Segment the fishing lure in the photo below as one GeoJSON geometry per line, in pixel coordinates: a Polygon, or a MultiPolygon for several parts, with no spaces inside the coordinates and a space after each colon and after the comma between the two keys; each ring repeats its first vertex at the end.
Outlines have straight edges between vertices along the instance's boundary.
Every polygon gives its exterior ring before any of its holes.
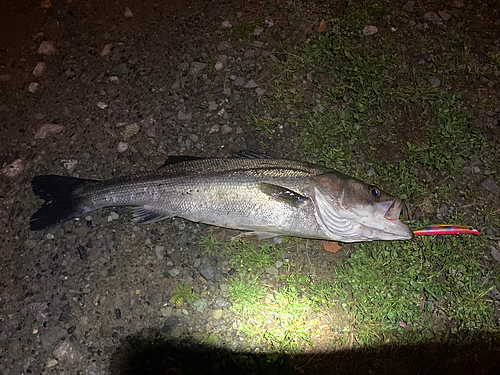
{"type": "Polygon", "coordinates": [[[458,234],[469,234],[480,235],[480,233],[475,229],[469,226],[453,225],[444,225],[440,224],[438,225],[431,225],[419,228],[418,228],[413,231],[414,235],[437,235],[458,234]]]}

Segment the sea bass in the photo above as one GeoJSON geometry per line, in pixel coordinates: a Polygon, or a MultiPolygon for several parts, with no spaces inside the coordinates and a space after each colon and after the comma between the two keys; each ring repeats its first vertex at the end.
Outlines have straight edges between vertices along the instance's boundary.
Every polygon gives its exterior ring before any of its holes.
{"type": "Polygon", "coordinates": [[[221,227],[250,231],[261,239],[282,235],[346,242],[382,240],[405,240],[413,237],[412,231],[399,220],[403,201],[384,193],[375,187],[331,169],[304,162],[272,158],[241,153],[239,157],[225,158],[202,158],[186,156],[169,157],[165,165],[154,171],[108,180],[90,180],[51,175],[35,176],[32,182],[33,192],[45,201],[43,205],[30,219],[30,230],[43,230],[105,207],[120,206],[135,206],[133,215],[137,223],[152,223],[164,219],[176,217],[221,227]]]}

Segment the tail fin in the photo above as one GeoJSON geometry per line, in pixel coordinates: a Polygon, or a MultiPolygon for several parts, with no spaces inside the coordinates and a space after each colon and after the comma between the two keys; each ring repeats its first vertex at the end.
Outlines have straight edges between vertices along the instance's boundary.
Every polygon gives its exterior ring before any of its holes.
{"type": "Polygon", "coordinates": [[[45,201],[42,206],[30,219],[30,229],[34,231],[47,229],[85,214],[86,212],[82,205],[83,197],[77,193],[89,180],[53,175],[43,175],[39,176],[35,176],[32,181],[32,188],[34,193],[45,201]]]}

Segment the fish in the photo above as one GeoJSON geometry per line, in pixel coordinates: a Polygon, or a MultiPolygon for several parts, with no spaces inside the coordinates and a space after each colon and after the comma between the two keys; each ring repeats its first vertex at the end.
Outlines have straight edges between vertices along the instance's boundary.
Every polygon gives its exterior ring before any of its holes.
{"type": "Polygon", "coordinates": [[[33,177],[32,188],[35,195],[43,199],[45,203],[30,217],[30,229],[34,231],[45,230],[106,207],[125,206],[133,207],[133,220],[139,224],[146,224],[175,217],[216,226],[246,231],[242,236],[256,236],[260,239],[282,236],[288,236],[344,242],[359,242],[379,240],[407,240],[413,238],[413,233],[399,218],[404,201],[383,192],[376,187],[332,169],[306,162],[276,158],[254,152],[243,151],[230,158],[204,158],[184,155],[170,156],[162,167],[152,171],[106,180],[93,180],[53,175],[41,175],[33,177]]]}

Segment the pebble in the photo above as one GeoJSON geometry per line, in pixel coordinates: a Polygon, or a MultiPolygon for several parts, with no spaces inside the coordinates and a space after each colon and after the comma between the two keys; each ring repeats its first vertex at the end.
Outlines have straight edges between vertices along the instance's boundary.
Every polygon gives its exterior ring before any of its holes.
{"type": "Polygon", "coordinates": [[[117,146],[117,149],[119,153],[123,153],[123,152],[127,151],[129,146],[127,142],[119,142],[117,146]]]}
{"type": "Polygon", "coordinates": [[[66,335],[66,331],[64,328],[60,327],[52,327],[47,330],[41,337],[42,344],[44,348],[48,350],[55,346],[56,343],[62,338],[66,335]]]}
{"type": "Polygon", "coordinates": [[[261,27],[256,27],[253,32],[253,35],[256,36],[260,36],[264,29],[261,27]]]}
{"type": "Polygon", "coordinates": [[[27,90],[31,93],[35,93],[37,89],[39,84],[35,82],[31,82],[29,85],[27,90]]]}
{"type": "Polygon", "coordinates": [[[187,121],[191,120],[192,116],[192,113],[190,112],[185,112],[181,110],[179,110],[177,117],[179,121],[187,121]]]}
{"type": "Polygon", "coordinates": [[[229,21],[225,20],[226,21],[223,21],[221,25],[221,29],[228,29],[232,28],[232,24],[229,21]]]}
{"type": "Polygon", "coordinates": [[[195,76],[199,73],[206,67],[206,63],[196,62],[192,62],[191,65],[190,70],[190,74],[194,76],[195,76]]]}
{"type": "Polygon", "coordinates": [[[276,276],[280,273],[279,272],[277,268],[273,267],[269,267],[265,269],[266,272],[271,275],[276,276]]]}
{"type": "Polygon", "coordinates": [[[55,48],[52,42],[48,41],[43,41],[40,45],[38,49],[38,53],[44,55],[50,55],[54,53],[55,53],[55,48]]]}
{"type": "Polygon", "coordinates": [[[424,19],[425,20],[431,22],[436,25],[442,25],[443,22],[437,13],[433,11],[432,11],[425,13],[423,17],[424,19]]]}
{"type": "Polygon", "coordinates": [[[266,16],[264,21],[266,26],[268,27],[272,27],[274,26],[274,22],[270,16],[266,16]]]}
{"type": "Polygon", "coordinates": [[[105,103],[103,102],[99,102],[96,104],[100,109],[104,109],[108,107],[109,106],[105,103]]]}
{"type": "Polygon", "coordinates": [[[235,133],[238,135],[243,133],[243,129],[242,128],[238,126],[236,129],[235,133]]]}
{"type": "Polygon", "coordinates": [[[180,274],[180,270],[176,268],[175,268],[171,270],[170,269],[169,274],[173,277],[175,277],[179,275],[180,274]]]}
{"type": "Polygon", "coordinates": [[[431,76],[429,80],[430,84],[434,87],[436,87],[440,86],[441,82],[440,79],[434,76],[431,76]]]}
{"type": "Polygon", "coordinates": [[[74,169],[78,163],[78,161],[74,159],[70,159],[68,160],[62,160],[64,166],[66,170],[70,171],[74,169]]]}
{"type": "Polygon", "coordinates": [[[223,41],[217,46],[217,50],[220,52],[228,51],[232,49],[233,48],[231,44],[227,41],[223,41]]]}
{"type": "Polygon", "coordinates": [[[132,18],[133,16],[133,14],[129,7],[126,7],[124,13],[125,18],[132,18]]]}
{"type": "Polygon", "coordinates": [[[47,239],[52,240],[56,237],[51,233],[48,233],[46,236],[47,239]]]}
{"type": "Polygon", "coordinates": [[[363,30],[363,34],[366,36],[370,36],[376,34],[378,32],[378,28],[376,26],[370,25],[366,25],[363,30]]]}
{"type": "Polygon", "coordinates": [[[32,73],[34,76],[38,77],[42,76],[46,69],[46,64],[42,62],[39,62],[35,67],[32,73]]]}
{"type": "Polygon", "coordinates": [[[215,70],[217,71],[221,71],[223,68],[223,64],[219,61],[217,61],[215,65],[215,70]]]}
{"type": "Polygon", "coordinates": [[[227,125],[223,125],[221,129],[221,134],[223,135],[227,135],[231,133],[233,129],[229,126],[227,125]]]}
{"type": "Polygon", "coordinates": [[[236,77],[234,81],[234,85],[239,86],[243,86],[245,83],[245,79],[242,77],[236,77]]]}
{"type": "Polygon", "coordinates": [[[167,318],[171,316],[173,311],[173,308],[169,306],[164,306],[160,309],[162,316],[167,318]]]}
{"type": "Polygon", "coordinates": [[[1,174],[9,178],[13,178],[20,174],[24,168],[24,164],[22,159],[16,159],[16,160],[6,166],[1,170],[1,174]]]}
{"type": "Polygon", "coordinates": [[[106,44],[103,48],[100,54],[101,57],[103,57],[109,54],[111,50],[112,46],[112,44],[106,44]]]}
{"type": "Polygon", "coordinates": [[[59,317],[59,321],[63,322],[67,322],[69,321],[71,317],[72,307],[67,303],[62,307],[60,316],[59,317]]]}
{"type": "Polygon", "coordinates": [[[451,19],[451,15],[448,13],[444,11],[439,11],[437,12],[438,14],[445,22],[451,19]]]}
{"type": "Polygon", "coordinates": [[[497,183],[491,178],[487,178],[481,182],[481,186],[486,190],[490,192],[496,196],[499,196],[500,194],[500,189],[497,183]]]}
{"type": "Polygon", "coordinates": [[[257,83],[253,80],[251,80],[247,82],[244,86],[244,88],[248,89],[252,89],[258,87],[257,83]]]}
{"type": "Polygon", "coordinates": [[[208,281],[209,280],[213,279],[215,275],[215,271],[214,270],[210,265],[206,264],[201,264],[198,270],[203,278],[208,281]]]}
{"type": "Polygon", "coordinates": [[[274,267],[277,269],[281,268],[283,265],[283,261],[279,260],[275,262],[274,267]]]}
{"type": "Polygon", "coordinates": [[[47,136],[56,134],[61,132],[65,129],[63,125],[55,124],[44,124],[37,132],[34,137],[36,139],[45,139],[47,136]]]}
{"type": "Polygon", "coordinates": [[[218,107],[217,103],[214,101],[210,101],[208,104],[208,110],[211,111],[215,111],[218,107]]]}
{"type": "Polygon", "coordinates": [[[222,67],[226,67],[227,65],[228,59],[227,55],[218,55],[217,60],[218,63],[219,61],[222,65],[222,67]]]}
{"type": "Polygon", "coordinates": [[[324,260],[323,260],[322,264],[322,268],[327,269],[328,267],[328,261],[324,260]]]}
{"type": "Polygon", "coordinates": [[[415,2],[410,0],[403,6],[403,10],[407,12],[412,12],[415,4],[415,2]]]}
{"type": "Polygon", "coordinates": [[[53,352],[54,356],[60,361],[66,360],[70,363],[74,363],[77,361],[78,357],[78,353],[77,351],[70,342],[66,341],[63,341],[53,352]]]}
{"type": "Polygon", "coordinates": [[[201,263],[201,259],[197,258],[194,263],[194,267],[197,268],[199,267],[201,263]]]}
{"type": "Polygon", "coordinates": [[[192,305],[193,309],[199,313],[203,313],[206,308],[207,308],[208,304],[208,300],[204,298],[200,298],[192,303],[192,305]]]}
{"type": "Polygon", "coordinates": [[[217,309],[212,311],[212,317],[216,320],[221,319],[223,314],[223,310],[221,309],[217,309]]]}
{"type": "Polygon", "coordinates": [[[1,76],[0,74],[0,82],[5,82],[10,81],[12,77],[10,75],[6,74],[2,74],[1,76]]]}
{"type": "Polygon", "coordinates": [[[260,88],[256,88],[256,90],[255,90],[258,96],[258,97],[262,97],[266,92],[267,90],[260,88]]]}
{"type": "Polygon", "coordinates": [[[48,359],[46,365],[47,368],[50,368],[56,366],[58,363],[58,361],[54,359],[48,359]]]}

